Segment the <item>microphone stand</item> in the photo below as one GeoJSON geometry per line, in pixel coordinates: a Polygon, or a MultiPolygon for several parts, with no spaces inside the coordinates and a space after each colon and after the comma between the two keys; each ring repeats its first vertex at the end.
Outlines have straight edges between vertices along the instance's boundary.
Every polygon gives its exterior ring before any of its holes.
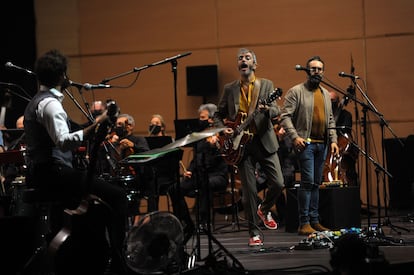
{"type": "MultiPolygon", "coordinates": [[[[382,160],[385,168],[385,153],[384,145],[385,147],[384,136],[384,126],[387,126],[393,136],[398,139],[402,147],[404,145],[396,136],[393,130],[389,126],[385,120],[383,115],[376,109],[374,105],[360,86],[356,83],[356,79],[353,79],[354,84],[368,103],[370,105],[364,104],[364,112],[365,130],[367,121],[366,118],[366,113],[367,109],[371,110],[375,114],[376,114],[380,121],[381,131],[382,153],[382,160]]],[[[409,230],[405,228],[401,227],[393,226],[389,220],[387,209],[387,196],[386,187],[385,174],[383,178],[384,201],[385,219],[387,219],[386,225],[390,225],[391,229],[395,230],[395,228],[399,228],[405,230],[409,233],[409,230]]],[[[381,211],[380,212],[381,207],[379,199],[379,182],[377,178],[377,185],[378,207],[378,222],[379,232],[382,233],[382,225],[380,221],[381,211]]],[[[390,173],[386,172],[384,167],[383,170],[388,175],[388,179],[393,177],[390,173]]],[[[376,167],[376,174],[378,169],[378,164],[376,167]]],[[[365,132],[365,140],[367,139],[365,132]]],[[[366,145],[367,141],[365,141],[366,145]]]]}
{"type": "MultiPolygon", "coordinates": [[[[92,123],[94,122],[94,118],[84,110],[73,96],[67,89],[64,89],[64,91],[74,103],[79,110],[83,113],[88,120],[88,121],[92,123]]],[[[81,90],[82,89],[78,88],[80,94],[82,95],[81,90]]],[[[82,97],[83,99],[83,96],[82,97]]]]}
{"type": "Polygon", "coordinates": [[[180,54],[170,57],[164,59],[160,61],[155,62],[151,64],[148,64],[141,67],[136,67],[131,70],[109,78],[103,79],[100,84],[105,84],[110,81],[139,71],[150,68],[151,67],[171,62],[173,75],[174,79],[174,88],[175,110],[175,117],[176,121],[178,118],[177,95],[177,63],[178,65],[177,59],[187,56],[191,54],[191,52],[187,52],[180,54]]]}
{"type": "MultiPolygon", "coordinates": [[[[375,113],[378,117],[380,121],[381,133],[382,155],[382,161],[385,168],[385,141],[384,126],[386,126],[395,139],[397,139],[402,147],[405,147],[404,146],[403,142],[399,139],[398,139],[396,135],[392,129],[384,118],[383,114],[379,113],[373,104],[368,97],[363,91],[359,85],[357,84],[355,80],[353,80],[355,84],[355,85],[369,104],[371,107],[371,111],[375,113]]],[[[384,211],[386,222],[384,225],[390,225],[390,228],[394,230],[397,228],[404,230],[408,232],[411,230],[405,228],[392,225],[389,219],[388,214],[388,209],[386,185],[386,180],[384,176],[383,178],[383,182],[384,202],[384,211]]],[[[389,179],[393,177],[389,174],[388,173],[389,179]]],[[[379,211],[378,215],[380,215],[380,211],[379,211]]],[[[380,204],[378,207],[380,208],[380,204]]]]}
{"type": "MultiPolygon", "coordinates": [[[[351,95],[347,94],[338,88],[328,83],[322,79],[321,82],[334,89],[344,95],[347,96],[355,102],[363,106],[363,117],[362,119],[363,131],[362,135],[364,136],[364,147],[367,152],[368,144],[368,140],[366,136],[366,113],[368,108],[370,108],[368,105],[361,101],[357,99],[355,94],[351,95]]],[[[368,166],[368,159],[369,158],[365,157],[365,165],[366,187],[366,193],[367,209],[368,217],[367,215],[368,228],[372,227],[371,226],[370,207],[370,196],[369,187],[368,166]]],[[[352,80],[355,86],[357,86],[355,77],[352,80]]],[[[359,85],[357,89],[360,89],[359,85]]],[[[373,112],[375,112],[374,109],[373,112]]]]}
{"type": "MultiPolygon", "coordinates": [[[[0,85],[15,87],[16,87],[21,90],[26,94],[27,94],[24,89],[20,86],[16,84],[3,82],[0,82],[0,85]]],[[[16,96],[20,98],[26,100],[24,101],[30,102],[31,98],[27,97],[26,97],[15,92],[10,89],[7,91],[11,93],[11,94],[16,96]]]]}
{"type": "MultiPolygon", "coordinates": [[[[198,157],[197,146],[200,142],[206,142],[204,141],[198,141],[193,146],[193,156],[195,163],[194,183],[196,198],[196,245],[195,254],[196,260],[201,260],[201,239],[200,234],[202,230],[207,235],[208,255],[204,258],[205,264],[215,271],[217,267],[215,266],[218,262],[217,255],[222,255],[220,251],[224,252],[226,257],[227,256],[233,260],[231,267],[241,272],[245,273],[245,269],[241,262],[224,247],[212,234],[210,220],[211,222],[210,209],[211,204],[210,197],[210,189],[208,181],[208,172],[206,171],[205,156],[205,152],[200,152],[201,158],[198,157]],[[207,196],[207,223],[205,227],[200,225],[200,196],[207,196]],[[219,247],[216,251],[213,248],[213,242],[219,247]],[[201,189],[204,194],[200,194],[201,189]]],[[[230,261],[226,263],[230,266],[230,261]]]]}

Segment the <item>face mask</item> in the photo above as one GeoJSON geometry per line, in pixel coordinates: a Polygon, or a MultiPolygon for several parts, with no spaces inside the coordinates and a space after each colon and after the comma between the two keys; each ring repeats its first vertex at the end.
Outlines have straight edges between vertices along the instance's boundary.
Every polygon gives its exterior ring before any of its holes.
{"type": "Polygon", "coordinates": [[[211,127],[211,125],[208,120],[199,120],[198,123],[199,121],[199,125],[200,131],[204,130],[209,127],[211,127]]]}
{"type": "Polygon", "coordinates": [[[115,127],[115,134],[120,138],[122,138],[126,136],[127,132],[125,128],[121,126],[122,127],[115,127]]]}
{"type": "Polygon", "coordinates": [[[150,124],[148,130],[150,135],[156,135],[160,133],[161,131],[161,126],[158,125],[154,125],[150,124]]]}

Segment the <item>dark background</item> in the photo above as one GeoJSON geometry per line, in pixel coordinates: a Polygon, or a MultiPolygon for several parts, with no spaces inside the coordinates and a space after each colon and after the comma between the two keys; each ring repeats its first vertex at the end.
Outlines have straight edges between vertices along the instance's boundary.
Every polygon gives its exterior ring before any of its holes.
{"type": "Polygon", "coordinates": [[[0,102],[1,106],[6,106],[5,126],[10,129],[15,128],[15,122],[18,117],[23,114],[27,101],[19,96],[27,97],[34,95],[36,88],[36,78],[22,71],[6,68],[5,64],[9,62],[32,71],[36,57],[35,21],[33,1],[16,0],[14,1],[0,1],[0,29],[1,33],[0,70],[0,82],[3,82],[0,86],[0,102]],[[14,85],[20,86],[20,88],[14,85]]]}

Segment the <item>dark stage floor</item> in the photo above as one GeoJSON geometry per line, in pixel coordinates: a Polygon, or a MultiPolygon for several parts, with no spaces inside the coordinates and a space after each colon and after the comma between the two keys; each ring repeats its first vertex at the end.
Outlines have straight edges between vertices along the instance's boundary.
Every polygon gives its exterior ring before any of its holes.
{"type": "MultiPolygon", "coordinates": [[[[262,233],[264,241],[264,246],[260,248],[248,248],[248,235],[244,221],[240,220],[240,231],[237,226],[232,226],[232,216],[228,217],[230,221],[225,221],[226,215],[217,214],[216,219],[216,228],[222,225],[230,225],[225,228],[213,231],[210,238],[205,234],[200,234],[200,246],[201,260],[196,262],[193,272],[201,272],[205,274],[326,274],[332,272],[329,238],[333,241],[338,240],[338,231],[332,236],[328,234],[329,239],[324,235],[318,234],[313,239],[293,233],[286,232],[284,224],[276,230],[270,230],[263,228],[262,233]],[[310,241],[306,245],[300,244],[304,240],[310,241]],[[321,240],[316,240],[318,235],[321,240]],[[233,266],[237,268],[228,268],[233,266]]],[[[383,217],[379,220],[382,225],[377,228],[378,220],[377,214],[370,214],[369,221],[372,229],[368,231],[364,230],[359,233],[357,228],[350,232],[356,234],[369,244],[379,249],[379,256],[373,261],[382,262],[381,254],[388,263],[389,270],[394,274],[412,274],[414,267],[414,219],[412,212],[403,210],[399,211],[388,210],[388,220],[383,217]]],[[[361,229],[367,228],[368,224],[368,216],[361,211],[361,229]]],[[[198,242],[191,240],[187,244],[187,253],[191,254],[193,244],[198,242]]],[[[377,210],[371,208],[372,212],[377,210]]],[[[239,216],[244,216],[241,212],[239,216]]],[[[185,271],[190,273],[193,271],[185,271]]]]}
{"type": "MultiPolygon", "coordinates": [[[[291,230],[286,231],[286,224],[281,224],[277,230],[269,230],[262,227],[262,235],[264,242],[264,246],[259,248],[248,248],[248,234],[245,221],[241,220],[245,213],[239,212],[239,224],[232,224],[232,215],[215,214],[215,227],[211,234],[204,232],[193,234],[191,239],[186,243],[184,259],[186,263],[181,271],[174,270],[171,274],[270,274],[332,274],[330,247],[338,238],[341,233],[337,231],[333,234],[324,235],[318,234],[309,239],[305,236],[300,236],[291,230]],[[195,254],[199,256],[194,258],[192,269],[187,267],[189,256],[195,254]],[[197,242],[197,236],[201,238],[197,242]]],[[[412,274],[414,270],[414,211],[408,210],[388,210],[388,220],[382,215],[380,221],[383,234],[379,234],[378,226],[377,208],[371,208],[369,223],[374,229],[367,231],[357,232],[359,228],[366,229],[368,224],[367,213],[363,208],[359,216],[361,226],[350,233],[362,236],[364,241],[380,251],[378,256],[368,258],[374,267],[380,266],[384,263],[382,255],[389,264],[384,274],[412,274]],[[368,236],[363,235],[368,232],[368,236]]],[[[1,249],[0,266],[0,274],[17,274],[5,272],[8,268],[16,270],[25,263],[34,250],[28,245],[33,241],[30,237],[33,233],[33,221],[17,217],[2,217],[0,221],[0,245],[1,249]]],[[[133,272],[127,275],[141,274],[145,272],[133,272]]],[[[347,214],[346,210],[339,218],[347,214]]],[[[364,274],[379,274],[377,272],[364,274]]]]}

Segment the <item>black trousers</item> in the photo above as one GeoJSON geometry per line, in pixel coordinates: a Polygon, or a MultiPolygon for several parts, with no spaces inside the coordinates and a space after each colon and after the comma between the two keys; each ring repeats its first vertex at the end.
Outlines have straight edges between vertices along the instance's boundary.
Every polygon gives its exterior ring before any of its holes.
{"type": "Polygon", "coordinates": [[[107,227],[111,246],[115,251],[120,253],[123,247],[126,230],[127,210],[127,200],[125,190],[121,187],[105,181],[87,173],[87,170],[80,170],[57,163],[42,163],[44,164],[29,165],[26,179],[28,187],[34,188],[38,189],[43,198],[51,201],[60,202],[52,209],[51,222],[51,235],[55,235],[61,229],[65,226],[64,214],[63,209],[76,209],[85,198],[90,194],[97,196],[103,203],[100,205],[105,209],[100,213],[104,213],[99,223],[107,227]]]}

